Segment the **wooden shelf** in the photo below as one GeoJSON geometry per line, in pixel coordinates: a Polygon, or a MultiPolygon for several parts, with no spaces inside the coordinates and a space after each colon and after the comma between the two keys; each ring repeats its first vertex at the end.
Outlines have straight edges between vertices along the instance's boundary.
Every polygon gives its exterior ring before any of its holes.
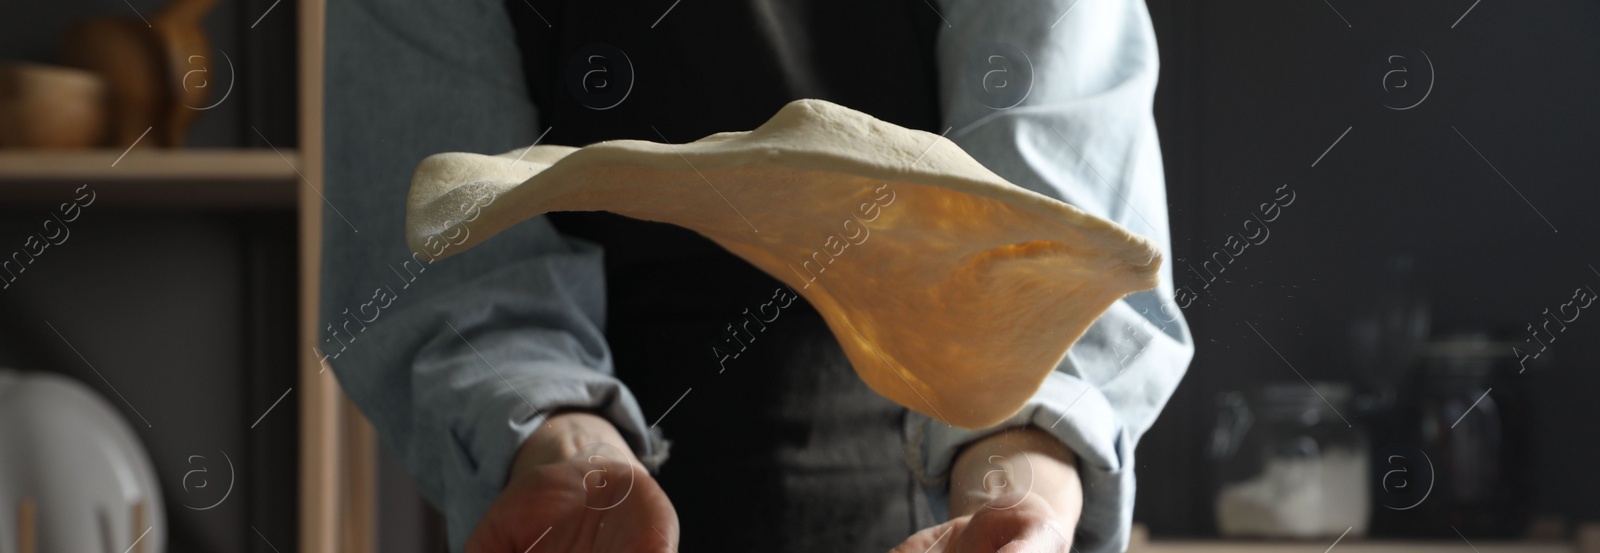
{"type": "Polygon", "coordinates": [[[282,156],[270,149],[208,149],[174,150],[135,149],[126,153],[110,150],[66,151],[32,150],[0,150],[0,181],[31,180],[172,180],[292,180],[298,178],[290,163],[297,162],[298,154],[293,150],[281,150],[282,156]]]}
{"type": "Polygon", "coordinates": [[[1593,553],[1600,544],[1600,526],[1589,525],[1580,528],[1575,541],[1474,541],[1470,543],[1445,539],[1435,540],[1369,540],[1358,538],[1317,540],[1311,541],[1217,539],[1150,540],[1147,527],[1137,523],[1132,530],[1128,553],[1327,553],[1332,550],[1348,553],[1460,553],[1464,552],[1487,553],[1593,553]]]}
{"type": "MultiPolygon", "coordinates": [[[[1332,550],[1348,553],[1457,553],[1477,551],[1477,553],[1573,553],[1577,550],[1573,544],[1560,542],[1473,542],[1470,549],[1464,541],[1376,541],[1342,540],[1332,550]]],[[[1129,546],[1130,553],[1326,553],[1334,540],[1323,542],[1296,542],[1207,540],[1177,541],[1158,540],[1129,546]]]]}
{"type": "Polygon", "coordinates": [[[69,198],[76,187],[86,184],[112,206],[148,208],[294,208],[297,186],[305,186],[297,172],[298,154],[292,150],[250,149],[202,149],[180,150],[135,149],[127,153],[109,150],[68,151],[41,151],[19,150],[0,151],[0,190],[6,207],[50,206],[69,198]]]}

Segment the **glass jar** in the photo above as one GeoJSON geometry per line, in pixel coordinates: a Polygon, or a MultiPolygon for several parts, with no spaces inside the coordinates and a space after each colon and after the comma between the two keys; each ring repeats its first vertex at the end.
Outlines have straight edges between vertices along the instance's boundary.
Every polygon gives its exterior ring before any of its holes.
{"type": "Polygon", "coordinates": [[[1516,356],[1506,353],[1519,343],[1494,339],[1488,332],[1464,332],[1439,338],[1425,347],[1406,400],[1406,419],[1413,430],[1408,442],[1427,455],[1437,476],[1426,501],[1409,510],[1385,514],[1385,529],[1396,528],[1406,536],[1452,536],[1449,527],[1472,528],[1475,534],[1486,537],[1513,538],[1525,529],[1527,520],[1525,471],[1517,470],[1530,446],[1525,440],[1532,432],[1525,426],[1528,403],[1524,392],[1527,375],[1520,375],[1516,356]]]}
{"type": "Polygon", "coordinates": [[[1340,415],[1351,411],[1352,387],[1346,384],[1318,383],[1313,387],[1302,383],[1285,383],[1219,394],[1216,420],[1209,451],[1217,484],[1215,510],[1220,535],[1283,538],[1317,538],[1365,534],[1370,513],[1369,446],[1365,434],[1340,415]]]}

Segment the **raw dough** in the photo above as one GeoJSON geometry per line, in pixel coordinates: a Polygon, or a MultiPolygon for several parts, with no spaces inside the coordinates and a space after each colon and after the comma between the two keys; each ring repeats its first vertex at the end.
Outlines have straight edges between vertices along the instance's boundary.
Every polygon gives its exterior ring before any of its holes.
{"type": "Polygon", "coordinates": [[[1155,243],[1069,205],[1008,183],[939,135],[903,128],[823,100],[796,100],[754,131],[718,133],[691,143],[675,145],[633,140],[605,141],[585,147],[536,146],[492,156],[463,153],[433,154],[418,165],[410,190],[407,219],[408,245],[422,256],[444,257],[458,253],[525,219],[554,211],[608,211],[639,219],[669,223],[693,229],[793,288],[822,314],[860,376],[875,391],[904,406],[956,426],[975,428],[997,424],[1021,408],[1091,323],[1121,296],[1158,285],[1161,254],[1155,243]]]}

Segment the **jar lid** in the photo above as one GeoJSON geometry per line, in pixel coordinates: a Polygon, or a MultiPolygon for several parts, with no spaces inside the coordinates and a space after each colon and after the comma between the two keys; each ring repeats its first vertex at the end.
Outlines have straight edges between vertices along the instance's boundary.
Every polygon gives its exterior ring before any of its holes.
{"type": "Polygon", "coordinates": [[[1487,332],[1468,332],[1449,335],[1426,343],[1421,347],[1420,355],[1425,358],[1478,359],[1504,357],[1508,356],[1511,348],[1521,345],[1516,342],[1494,340],[1487,332]]]}
{"type": "Polygon", "coordinates": [[[1305,382],[1286,382],[1261,385],[1255,389],[1253,395],[1264,418],[1280,420],[1297,420],[1309,425],[1322,420],[1340,420],[1339,408],[1348,406],[1354,395],[1354,387],[1346,382],[1315,381],[1308,386],[1305,382]]]}

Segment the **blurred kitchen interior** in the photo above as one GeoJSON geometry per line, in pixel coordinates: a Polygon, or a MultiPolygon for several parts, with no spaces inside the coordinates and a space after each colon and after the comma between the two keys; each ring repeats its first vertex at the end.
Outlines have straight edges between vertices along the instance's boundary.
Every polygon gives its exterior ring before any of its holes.
{"type": "MultiPolygon", "coordinates": [[[[1600,149],[1599,3],[1569,1],[1531,4],[1470,0],[1400,4],[1370,0],[1231,2],[1148,0],[1164,58],[1157,112],[1166,163],[1175,250],[1171,264],[1198,350],[1187,377],[1138,451],[1137,551],[1305,550],[1471,545],[1482,551],[1600,551],[1599,465],[1600,320],[1580,316],[1600,286],[1600,189],[1592,185],[1593,152],[1600,149]]],[[[83,0],[0,5],[0,254],[30,251],[25,271],[0,272],[0,367],[64,374],[98,394],[142,445],[164,509],[118,514],[164,524],[167,551],[442,551],[442,524],[307,349],[319,227],[321,0],[83,0]],[[173,44],[201,44],[212,56],[167,59],[173,44]]],[[[0,528],[16,528],[21,504],[0,504],[0,528]]]]}

